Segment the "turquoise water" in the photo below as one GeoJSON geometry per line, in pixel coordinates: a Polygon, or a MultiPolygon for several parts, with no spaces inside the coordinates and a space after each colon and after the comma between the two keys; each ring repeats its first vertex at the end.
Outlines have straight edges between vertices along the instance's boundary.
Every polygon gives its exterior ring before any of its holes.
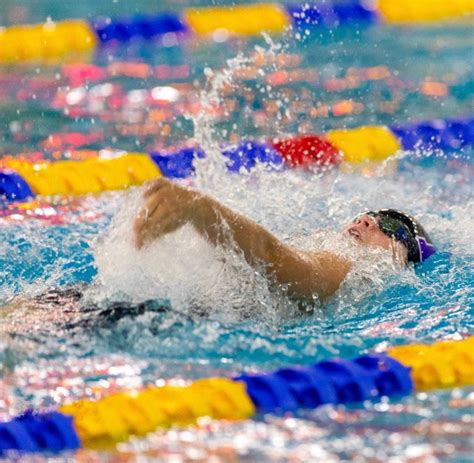
{"type": "MultiPolygon", "coordinates": [[[[337,231],[360,210],[392,206],[416,214],[442,251],[417,269],[397,273],[340,293],[324,308],[306,316],[293,316],[291,302],[269,293],[264,281],[247,268],[239,257],[215,255],[188,228],[150,250],[150,257],[132,255],[127,239],[127,223],[131,222],[138,192],[114,192],[77,201],[59,200],[37,206],[35,220],[4,205],[2,211],[0,261],[0,298],[5,304],[20,296],[30,298],[54,287],[85,283],[93,286],[87,293],[90,300],[125,301],[133,306],[146,299],[170,299],[172,309],[158,313],[150,310],[109,323],[67,325],[61,317],[63,308],[21,316],[21,329],[1,328],[0,353],[4,372],[0,385],[8,399],[0,403],[0,416],[6,418],[30,406],[40,408],[127,387],[137,387],[160,378],[193,378],[314,362],[336,356],[349,357],[399,344],[454,339],[473,333],[472,151],[453,153],[401,153],[396,166],[359,171],[253,173],[246,176],[220,175],[218,156],[199,168],[194,184],[263,224],[283,239],[308,244],[315,229],[337,231]],[[48,218],[58,214],[64,223],[54,226],[48,218]],[[196,307],[207,313],[205,317],[196,314],[196,307]]],[[[147,151],[175,147],[192,138],[211,147],[248,137],[267,139],[288,134],[318,132],[332,128],[466,116],[473,114],[472,30],[465,25],[428,28],[376,26],[358,31],[344,29],[314,33],[302,39],[290,33],[272,43],[264,38],[231,40],[221,43],[203,40],[102,49],[93,60],[103,76],[94,83],[72,85],[64,68],[11,66],[0,68],[0,154],[41,151],[49,158],[56,149],[63,153],[72,147],[70,140],[53,144],[48,136],[76,132],[97,136],[79,148],[147,151]],[[171,86],[179,91],[179,100],[148,105],[146,97],[154,87],[171,86]],[[110,63],[141,63],[161,72],[158,77],[132,77],[110,63]],[[227,85],[213,92],[217,79],[205,69],[232,73],[227,85]],[[228,60],[241,55],[239,66],[228,60]]],[[[263,417],[248,423],[208,425],[189,432],[163,431],[110,452],[90,454],[101,461],[113,461],[118,456],[154,461],[171,456],[205,461],[209,458],[280,461],[345,461],[360,458],[376,461],[415,461],[469,461],[471,452],[472,389],[464,388],[348,408],[332,407],[291,417],[263,417]]],[[[58,17],[87,16],[83,2],[69,12],[56,5],[58,17]]],[[[43,9],[26,6],[27,20],[40,20],[43,9]]],[[[130,6],[119,4],[120,11],[128,14],[130,6]]]]}

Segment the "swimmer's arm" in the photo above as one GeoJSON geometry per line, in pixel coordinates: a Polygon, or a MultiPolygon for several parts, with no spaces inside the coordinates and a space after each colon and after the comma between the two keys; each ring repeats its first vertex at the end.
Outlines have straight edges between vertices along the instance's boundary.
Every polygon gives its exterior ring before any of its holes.
{"type": "Polygon", "coordinates": [[[339,288],[351,265],[346,261],[329,252],[302,252],[285,244],[267,230],[248,218],[231,210],[214,199],[201,193],[183,188],[164,179],[158,179],[150,184],[145,194],[145,203],[135,222],[135,234],[137,247],[141,247],[145,244],[175,230],[187,222],[192,224],[198,232],[215,245],[230,247],[235,243],[242,251],[248,263],[258,269],[263,262],[265,271],[268,277],[275,280],[278,284],[286,286],[290,295],[298,298],[309,299],[316,294],[321,300],[331,296],[339,288]]]}
{"type": "Polygon", "coordinates": [[[208,196],[202,196],[198,202],[192,223],[200,233],[209,239],[212,243],[223,245],[234,242],[243,252],[246,259],[250,265],[256,267],[263,263],[268,277],[276,280],[279,284],[287,287],[290,295],[298,298],[310,299],[316,294],[322,301],[335,293],[350,269],[350,263],[329,252],[303,252],[285,244],[267,230],[251,220],[229,209],[208,196]]]}
{"type": "Polygon", "coordinates": [[[248,218],[231,210],[214,199],[201,193],[183,188],[163,179],[158,179],[151,184],[145,194],[145,204],[135,220],[135,236],[137,247],[140,248],[145,244],[175,230],[187,222],[192,224],[198,232],[215,245],[230,247],[235,243],[243,252],[246,260],[254,267],[258,267],[263,263],[267,276],[286,286],[291,296],[308,299],[315,295],[322,299],[329,297],[337,290],[350,268],[350,264],[332,253],[324,252],[303,252],[289,246],[282,242],[267,230],[248,218]]]}

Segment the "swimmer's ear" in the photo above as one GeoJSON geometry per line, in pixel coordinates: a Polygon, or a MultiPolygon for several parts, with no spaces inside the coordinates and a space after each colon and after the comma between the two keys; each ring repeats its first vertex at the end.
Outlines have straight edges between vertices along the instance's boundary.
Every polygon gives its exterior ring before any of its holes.
{"type": "Polygon", "coordinates": [[[394,261],[399,265],[404,267],[408,265],[408,252],[406,247],[400,242],[392,238],[391,242],[391,246],[392,254],[394,261]]]}

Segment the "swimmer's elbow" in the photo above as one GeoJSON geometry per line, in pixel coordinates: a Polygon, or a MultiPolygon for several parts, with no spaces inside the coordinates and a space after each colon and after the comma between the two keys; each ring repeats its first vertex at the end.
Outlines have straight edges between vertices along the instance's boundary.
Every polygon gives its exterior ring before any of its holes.
{"type": "Polygon", "coordinates": [[[352,266],[352,264],[348,261],[328,252],[323,252],[312,256],[313,267],[312,278],[313,291],[317,292],[321,300],[323,301],[334,295],[340,287],[346,277],[352,266]]]}
{"type": "Polygon", "coordinates": [[[346,261],[331,253],[327,252],[310,253],[297,250],[283,243],[272,236],[262,244],[260,256],[266,265],[268,277],[275,279],[278,284],[284,286],[290,296],[302,299],[312,299],[316,296],[322,301],[332,296],[339,288],[349,271],[351,266],[350,262],[346,261]]]}
{"type": "Polygon", "coordinates": [[[292,274],[293,282],[288,286],[289,292],[292,296],[305,299],[313,299],[316,295],[319,300],[323,302],[335,294],[340,287],[351,267],[350,262],[342,259],[331,253],[322,252],[324,253],[309,253],[299,254],[299,261],[297,261],[292,274]]]}

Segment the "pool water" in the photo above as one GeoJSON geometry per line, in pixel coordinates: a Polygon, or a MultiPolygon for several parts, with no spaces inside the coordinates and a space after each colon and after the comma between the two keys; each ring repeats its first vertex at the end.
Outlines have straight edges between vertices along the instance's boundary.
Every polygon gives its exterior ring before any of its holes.
{"type": "MultiPolygon", "coordinates": [[[[0,300],[5,304],[35,296],[53,288],[84,284],[87,300],[103,306],[118,301],[129,307],[149,299],[169,304],[166,311],[147,310],[104,322],[68,324],[57,313],[28,311],[26,301],[18,303],[21,316],[4,318],[0,341],[1,379],[0,417],[4,420],[30,407],[38,409],[85,397],[99,397],[118,390],[138,388],[161,379],[188,379],[276,368],[285,365],[306,364],[338,356],[346,358],[400,344],[462,338],[473,333],[473,177],[472,148],[450,153],[404,152],[380,166],[353,170],[268,172],[263,169],[240,175],[224,174],[217,147],[247,138],[265,139],[299,133],[318,133],[334,128],[469,116],[474,112],[474,68],[472,64],[472,30],[467,23],[438,27],[400,27],[378,26],[315,31],[309,34],[290,30],[284,37],[230,38],[222,43],[205,39],[111,47],[99,50],[92,63],[97,78],[85,83],[74,66],[44,67],[33,65],[0,67],[0,154],[40,153],[49,158],[72,156],[75,150],[118,149],[149,152],[197,142],[208,151],[208,159],[198,165],[193,185],[208,192],[236,210],[252,217],[284,240],[312,247],[338,230],[360,210],[393,207],[413,213],[427,229],[441,252],[416,268],[383,275],[374,270],[366,283],[349,287],[311,314],[295,315],[295,306],[282,295],[270,292],[264,279],[249,268],[238,253],[225,254],[212,248],[187,227],[138,255],[132,248],[130,227],[141,193],[137,190],[107,193],[95,198],[42,200],[30,209],[2,204],[0,263],[0,300]],[[157,102],[148,98],[153,91],[163,97],[157,102]]],[[[196,429],[160,431],[105,452],[83,451],[64,457],[84,461],[214,461],[471,461],[473,388],[459,388],[350,407],[328,407],[286,416],[265,416],[243,423],[202,422],[196,429]]],[[[53,11],[59,20],[70,14],[52,1],[37,9],[28,1],[22,9],[7,1],[8,19],[22,14],[26,21],[42,20],[42,11],[53,11]]],[[[84,18],[92,11],[93,2],[86,1],[69,13],[84,18]]],[[[108,5],[126,15],[131,5],[108,5]]]]}

